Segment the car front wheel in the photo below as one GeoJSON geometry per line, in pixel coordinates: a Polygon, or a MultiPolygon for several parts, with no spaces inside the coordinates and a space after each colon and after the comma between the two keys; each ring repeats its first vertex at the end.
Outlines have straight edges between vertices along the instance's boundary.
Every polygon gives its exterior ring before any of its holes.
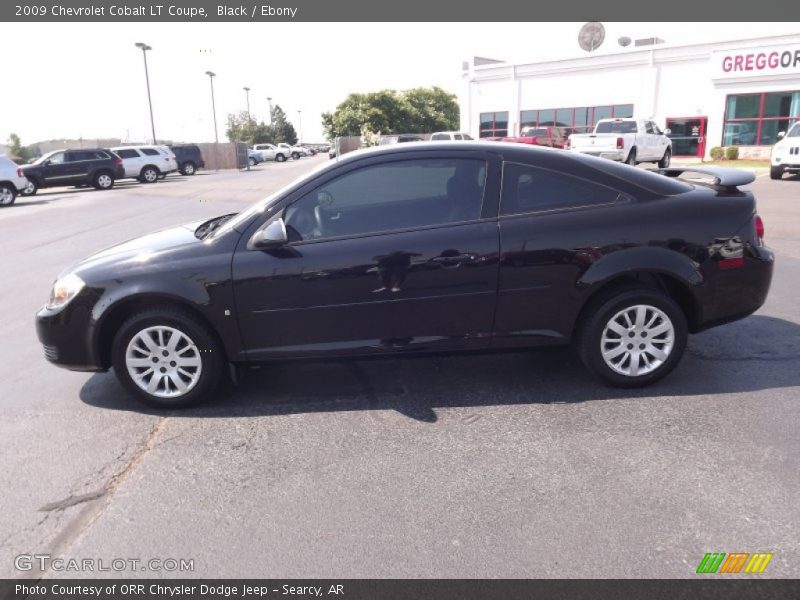
{"type": "Polygon", "coordinates": [[[286,159],[285,155],[281,154],[277,154],[279,155],[276,155],[275,160],[278,162],[282,162],[286,161],[286,159]]]}
{"type": "Polygon", "coordinates": [[[154,167],[145,167],[141,172],[140,176],[140,180],[145,183],[154,183],[158,181],[159,175],[159,170],[154,167]]]}
{"type": "Polygon", "coordinates": [[[671,160],[671,150],[667,149],[664,154],[661,160],[658,161],[658,167],[663,169],[664,168],[668,168],[670,164],[671,160]]]}
{"type": "Polygon", "coordinates": [[[182,166],[180,170],[182,174],[190,176],[195,174],[196,170],[195,165],[191,162],[187,162],[182,166]]]}
{"type": "Polygon", "coordinates": [[[137,313],[124,323],[115,337],[112,348],[112,363],[117,376],[125,388],[136,398],[146,404],[158,408],[178,408],[196,405],[211,398],[219,382],[224,361],[214,335],[196,318],[190,314],[179,310],[163,309],[153,309],[137,313]]]}
{"type": "Polygon", "coordinates": [[[682,309],[667,295],[659,291],[647,288],[624,288],[601,298],[592,305],[583,322],[578,340],[578,351],[582,360],[588,369],[614,386],[631,388],[645,386],[662,378],[675,368],[685,350],[688,334],[688,326],[682,309]]]}
{"type": "Polygon", "coordinates": [[[782,179],[783,171],[784,170],[780,167],[771,167],[770,170],[770,178],[773,180],[778,180],[782,179]]]}

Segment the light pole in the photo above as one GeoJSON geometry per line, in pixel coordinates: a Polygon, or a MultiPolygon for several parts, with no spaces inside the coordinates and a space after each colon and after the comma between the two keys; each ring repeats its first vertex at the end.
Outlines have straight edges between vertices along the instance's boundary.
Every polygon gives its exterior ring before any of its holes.
{"type": "Polygon", "coordinates": [[[212,108],[214,126],[215,140],[215,144],[218,144],[218,136],[215,103],[214,93],[213,78],[217,75],[211,71],[206,71],[205,75],[209,75],[210,81],[212,108]]]}
{"type": "Polygon", "coordinates": [[[151,129],[153,141],[153,144],[156,144],[156,138],[154,126],[154,122],[152,105],[147,61],[146,52],[153,49],[148,45],[138,41],[135,46],[141,49],[143,53],[147,90],[149,108],[151,124],[151,129]]]}
{"type": "Polygon", "coordinates": [[[272,105],[271,101],[272,99],[271,97],[267,97],[269,112],[269,125],[272,125],[272,105]]]}
{"type": "Polygon", "coordinates": [[[246,101],[248,120],[252,119],[251,118],[250,111],[249,97],[249,94],[250,88],[245,86],[243,89],[246,93],[246,101]]]}
{"type": "Polygon", "coordinates": [[[298,144],[302,144],[302,125],[301,110],[297,110],[298,116],[298,144]]]}

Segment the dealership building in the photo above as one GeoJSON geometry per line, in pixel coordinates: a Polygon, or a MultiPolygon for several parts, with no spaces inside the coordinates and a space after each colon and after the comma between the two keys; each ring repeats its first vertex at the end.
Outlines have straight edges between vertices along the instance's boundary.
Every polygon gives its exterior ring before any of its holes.
{"type": "Polygon", "coordinates": [[[528,126],[561,126],[571,133],[589,132],[598,119],[612,117],[633,117],[653,120],[663,129],[670,128],[674,155],[695,158],[708,158],[711,148],[717,146],[738,146],[743,158],[767,158],[778,134],[800,118],[800,38],[799,34],[690,45],[670,45],[652,37],[612,52],[593,52],[577,58],[519,63],[510,63],[478,58],[464,65],[465,86],[460,95],[462,129],[477,137],[515,136],[528,126]]]}

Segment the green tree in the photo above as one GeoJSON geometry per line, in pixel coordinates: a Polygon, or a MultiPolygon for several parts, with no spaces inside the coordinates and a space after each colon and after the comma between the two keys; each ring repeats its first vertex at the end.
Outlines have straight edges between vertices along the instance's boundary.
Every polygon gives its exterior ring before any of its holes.
{"type": "Polygon", "coordinates": [[[13,157],[27,161],[33,157],[34,155],[30,148],[23,146],[21,142],[21,138],[15,133],[11,133],[7,141],[9,146],[9,155],[13,157]]]}
{"type": "Polygon", "coordinates": [[[455,95],[437,87],[430,88],[415,88],[402,92],[391,90],[367,93],[352,93],[339,105],[333,113],[323,113],[322,120],[323,130],[329,139],[341,136],[359,136],[364,127],[371,131],[380,131],[385,134],[406,133],[428,133],[439,130],[448,130],[457,129],[459,125],[459,109],[455,95]]]}
{"type": "Polygon", "coordinates": [[[293,145],[297,143],[298,139],[296,131],[292,124],[287,120],[286,115],[282,108],[277,104],[272,108],[271,115],[271,131],[274,139],[269,143],[286,143],[293,145]]]}
{"type": "Polygon", "coordinates": [[[251,146],[257,143],[273,143],[271,127],[262,122],[258,122],[254,119],[245,111],[238,114],[229,114],[227,120],[226,135],[229,141],[234,142],[244,142],[251,146]]]}

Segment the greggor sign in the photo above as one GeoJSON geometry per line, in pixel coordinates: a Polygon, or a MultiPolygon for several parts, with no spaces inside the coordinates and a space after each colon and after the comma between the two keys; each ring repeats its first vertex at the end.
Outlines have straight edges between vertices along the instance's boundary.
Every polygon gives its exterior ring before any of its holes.
{"type": "Polygon", "coordinates": [[[715,51],[712,55],[713,78],[717,79],[800,74],[800,44],[788,44],[786,45],[748,48],[736,50],[715,51]]]}

